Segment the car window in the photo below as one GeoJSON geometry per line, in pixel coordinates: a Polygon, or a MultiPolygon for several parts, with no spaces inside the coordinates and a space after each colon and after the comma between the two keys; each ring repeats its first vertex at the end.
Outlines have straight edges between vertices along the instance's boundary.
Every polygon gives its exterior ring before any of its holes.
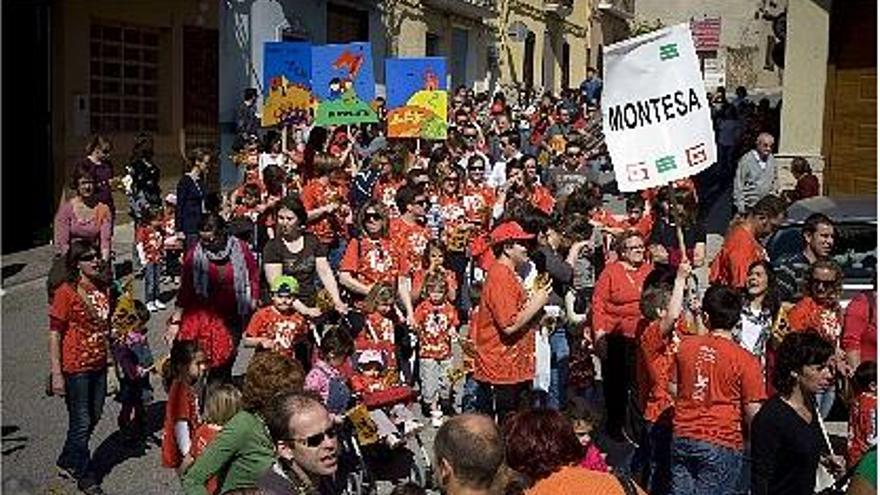
{"type": "Polygon", "coordinates": [[[877,241],[876,224],[868,223],[846,223],[838,225],[834,251],[832,255],[835,261],[842,267],[846,279],[852,279],[870,281],[873,277],[876,270],[877,258],[877,241]]]}
{"type": "MultiPolygon", "coordinates": [[[[832,257],[842,268],[846,281],[853,283],[858,282],[870,283],[876,270],[877,254],[877,227],[875,223],[864,222],[838,223],[836,229],[835,247],[832,253],[832,257]]],[[[788,225],[779,229],[770,240],[767,247],[770,258],[774,263],[781,258],[798,252],[803,249],[803,238],[801,234],[801,225],[788,225]]]]}

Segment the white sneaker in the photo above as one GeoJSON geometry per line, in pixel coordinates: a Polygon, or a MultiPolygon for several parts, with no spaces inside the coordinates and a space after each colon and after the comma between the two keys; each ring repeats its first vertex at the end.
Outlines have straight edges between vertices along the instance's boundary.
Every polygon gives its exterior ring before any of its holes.
{"type": "Polygon", "coordinates": [[[413,434],[417,432],[423,428],[423,425],[418,420],[412,419],[414,420],[407,420],[404,424],[404,435],[408,436],[413,434]]]}
{"type": "Polygon", "coordinates": [[[163,310],[167,309],[167,306],[162,302],[160,300],[156,300],[155,302],[154,300],[154,305],[157,310],[163,310]]]}
{"type": "Polygon", "coordinates": [[[436,410],[431,412],[431,425],[436,428],[442,426],[444,419],[442,411],[436,410]]]}
{"type": "Polygon", "coordinates": [[[156,312],[158,309],[153,301],[150,301],[146,303],[146,307],[149,312],[156,312]]]}

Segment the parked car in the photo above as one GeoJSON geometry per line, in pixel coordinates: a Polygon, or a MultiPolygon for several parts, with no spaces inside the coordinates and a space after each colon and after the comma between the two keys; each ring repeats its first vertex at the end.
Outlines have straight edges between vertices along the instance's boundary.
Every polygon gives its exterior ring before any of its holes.
{"type": "Polygon", "coordinates": [[[842,304],[847,305],[849,300],[861,291],[872,288],[876,277],[877,263],[877,208],[875,196],[837,198],[820,196],[797,201],[788,208],[786,223],[768,240],[767,249],[772,262],[786,255],[798,252],[803,249],[802,226],[807,217],[814,213],[823,213],[835,222],[835,244],[832,254],[833,259],[841,266],[844,274],[842,304]]]}

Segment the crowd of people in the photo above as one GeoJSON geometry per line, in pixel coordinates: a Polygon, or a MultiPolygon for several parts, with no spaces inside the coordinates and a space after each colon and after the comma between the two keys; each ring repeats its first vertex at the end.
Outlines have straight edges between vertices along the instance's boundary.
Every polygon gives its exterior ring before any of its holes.
{"type": "MultiPolygon", "coordinates": [[[[226,194],[212,192],[207,179],[217,157],[210,149],[193,149],[176,189],[163,197],[150,135],[139,135],[123,180],[113,177],[110,140],[96,136],[75,168],[55,221],[56,260],[49,277],[49,394],[64,395],[70,426],[56,467],[88,494],[104,493],[90,459],[89,440],[104,408],[109,374],[119,376],[120,430],[133,443],[151,439],[143,411],[152,397],[151,375],[159,375],[168,395],[161,438],[161,465],[174,470],[185,493],[355,493],[353,455],[370,446],[390,456],[433,428],[433,484],[445,493],[812,494],[820,471],[839,479],[860,462],[876,462],[876,286],[841,307],[842,271],[833,258],[834,220],[817,213],[803,224],[803,250],[771,264],[763,243],[783,224],[789,202],[819,192],[806,181],[784,194],[774,189],[773,120],[758,119],[748,151],[729,135],[737,113],[765,115],[745,100],[715,99],[721,165],[733,184],[735,209],[719,254],[709,257],[703,204],[708,194],[700,179],[626,195],[617,194],[601,132],[601,83],[593,72],[580,89],[534,95],[477,94],[463,87],[451,92],[447,140],[389,139],[380,123],[323,128],[303,119],[259,136],[254,91],[246,91],[233,158],[242,182],[226,194]],[[113,277],[114,188],[125,190],[136,229],[133,256],[145,289],[140,299],[113,277]],[[837,400],[850,409],[848,448],[842,457],[832,449],[823,421],[837,400]],[[167,360],[153,357],[145,329],[151,315],[166,317],[167,360]],[[241,346],[255,349],[243,377],[232,374],[241,346]],[[178,290],[171,309],[162,298],[161,285],[178,290]],[[626,212],[616,215],[607,202],[621,195],[626,212]],[[695,270],[708,270],[710,287],[700,288],[695,270]]],[[[393,493],[424,493],[430,481],[400,483],[393,493]]],[[[875,485],[863,468],[852,486],[875,485]]]]}

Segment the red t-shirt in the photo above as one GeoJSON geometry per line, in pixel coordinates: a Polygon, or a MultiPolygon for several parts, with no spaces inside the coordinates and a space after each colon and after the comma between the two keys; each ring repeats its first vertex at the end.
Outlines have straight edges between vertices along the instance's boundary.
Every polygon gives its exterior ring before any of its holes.
{"type": "Polygon", "coordinates": [[[452,358],[452,340],[457,331],[459,323],[457,311],[453,305],[447,302],[440,305],[436,305],[430,301],[424,301],[415,308],[414,316],[419,339],[419,356],[424,359],[444,360],[452,358]]]}
{"type": "Polygon", "coordinates": [[[141,225],[136,230],[136,240],[139,250],[143,252],[144,258],[148,264],[154,264],[161,263],[163,259],[163,243],[164,239],[161,230],[148,225],[141,225]]]}
{"type": "MultiPolygon", "coordinates": [[[[204,423],[196,428],[193,441],[191,448],[191,454],[194,459],[198,458],[206,449],[207,447],[222,430],[222,426],[208,423],[204,423]]],[[[206,482],[205,486],[208,492],[212,495],[218,493],[218,478],[216,474],[206,482]]]]}
{"type": "Polygon", "coordinates": [[[860,362],[875,360],[877,355],[877,328],[876,295],[869,293],[861,293],[852,299],[846,309],[843,334],[841,343],[844,350],[848,351],[860,351],[860,362]]]}
{"type": "Polygon", "coordinates": [[[107,365],[107,352],[109,343],[110,321],[110,300],[108,295],[84,279],[78,284],[84,295],[78,294],[76,286],[66,282],[59,287],[55,292],[49,312],[50,322],[50,331],[58,331],[61,335],[61,364],[63,373],[70,374],[105,369],[107,365]]]}
{"type": "Polygon", "coordinates": [[[841,318],[839,307],[831,308],[825,307],[820,305],[809,296],[805,296],[792,307],[788,314],[788,320],[790,328],[794,331],[815,331],[835,347],[842,332],[841,318]]]}
{"type": "MultiPolygon", "coordinates": [[[[636,330],[641,317],[640,303],[643,283],[652,269],[648,263],[644,263],[635,270],[629,270],[620,262],[615,262],[606,266],[597,280],[592,298],[592,306],[593,312],[592,327],[595,332],[615,333],[619,333],[632,338],[636,337],[636,330]]],[[[597,333],[596,338],[601,336],[597,333]]]]}
{"type": "Polygon", "coordinates": [[[638,376],[639,393],[640,403],[644,406],[644,418],[651,422],[656,422],[663,412],[673,405],[673,398],[669,391],[670,375],[674,363],[677,337],[672,334],[663,336],[659,321],[648,322],[639,335],[638,376]]]}
{"type": "Polygon", "coordinates": [[[426,247],[431,236],[430,231],[426,226],[415,223],[409,223],[402,218],[394,218],[390,221],[389,230],[389,236],[395,249],[400,257],[405,259],[408,267],[411,269],[421,266],[426,247]]]}
{"type": "Polygon", "coordinates": [[[372,350],[376,350],[382,353],[386,370],[397,370],[394,325],[393,321],[389,318],[376,312],[366,314],[365,323],[365,327],[358,335],[355,339],[354,346],[356,351],[372,350]]]}
{"type": "Polygon", "coordinates": [[[289,314],[282,314],[275,307],[270,305],[260,309],[253,315],[245,332],[246,337],[259,338],[269,338],[275,343],[276,349],[289,358],[294,358],[294,346],[307,338],[309,327],[307,320],[300,314],[295,311],[289,314]]]}
{"type": "Polygon", "coordinates": [[[440,207],[440,215],[443,225],[443,234],[442,238],[448,252],[465,252],[470,238],[470,231],[468,227],[468,218],[461,197],[449,196],[444,195],[440,197],[439,201],[440,207]]]}
{"type": "Polygon", "coordinates": [[[198,400],[191,386],[176,379],[172,384],[167,398],[163,428],[162,451],[162,465],[169,468],[175,468],[179,467],[183,459],[174,434],[174,426],[179,421],[187,421],[191,437],[195,434],[196,429],[200,424],[198,400]]]}
{"type": "Polygon", "coordinates": [[[487,272],[481,295],[481,302],[473,323],[471,334],[477,353],[474,376],[476,380],[493,384],[514,384],[533,379],[535,371],[535,337],[534,326],[529,326],[512,335],[504,335],[501,330],[514,324],[519,313],[527,302],[526,293],[518,276],[506,265],[496,262],[487,272]]]}
{"type": "Polygon", "coordinates": [[[530,198],[530,202],[532,205],[548,215],[552,213],[555,206],[555,200],[553,196],[546,187],[539,185],[535,185],[530,198]]]}
{"type": "Polygon", "coordinates": [[[857,396],[855,403],[850,409],[847,456],[848,467],[854,466],[877,439],[877,402],[876,393],[864,392],[857,396]]]}
{"type": "Polygon", "coordinates": [[[720,251],[712,262],[710,268],[709,283],[724,285],[734,288],[742,288],[746,286],[749,266],[756,261],[768,259],[764,247],[757,241],[752,233],[742,225],[736,225],[730,231],[726,237],[720,251]]]}
{"type": "Polygon", "coordinates": [[[380,180],[374,187],[373,198],[385,207],[388,214],[389,218],[398,218],[400,215],[396,202],[396,193],[403,185],[405,181],[401,180],[387,179],[389,180],[380,180]]]}
{"type": "Polygon", "coordinates": [[[314,234],[323,244],[328,244],[338,237],[347,238],[346,219],[350,211],[348,204],[348,191],[347,187],[330,184],[326,184],[315,178],[306,183],[301,193],[301,198],[303,205],[308,212],[333,203],[342,205],[332,213],[324,215],[308,224],[308,230],[314,234]]]}
{"type": "Polygon", "coordinates": [[[468,221],[482,225],[487,225],[491,217],[492,211],[495,201],[495,194],[491,187],[484,185],[469,185],[464,187],[462,197],[462,204],[468,221]]]}
{"type": "Polygon", "coordinates": [[[675,402],[674,435],[738,450],[743,448],[742,422],[744,409],[747,404],[762,401],[766,398],[760,363],[753,355],[731,340],[715,335],[687,336],[681,342],[674,363],[677,380],[677,396],[675,402]]]}
{"type": "Polygon", "coordinates": [[[391,240],[387,238],[376,239],[362,238],[352,240],[347,246],[339,267],[339,272],[350,272],[362,283],[370,285],[380,282],[391,283],[392,287],[396,287],[398,276],[403,273],[407,273],[406,261],[397,253],[391,240]]]}

